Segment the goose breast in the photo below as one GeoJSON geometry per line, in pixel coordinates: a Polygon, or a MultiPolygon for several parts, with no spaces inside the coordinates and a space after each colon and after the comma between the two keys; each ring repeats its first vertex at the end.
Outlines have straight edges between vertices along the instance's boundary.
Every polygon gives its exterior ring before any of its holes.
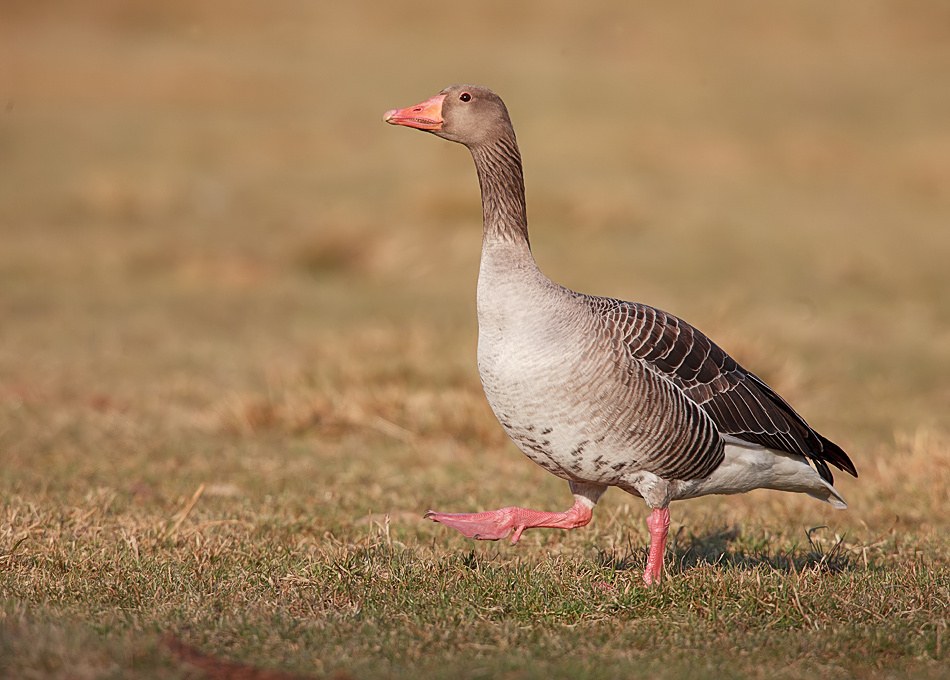
{"type": "Polygon", "coordinates": [[[478,368],[488,402],[509,436],[529,458],[554,474],[572,481],[612,485],[635,491],[641,473],[647,472],[668,480],[705,477],[722,461],[723,443],[711,418],[677,386],[644,360],[631,354],[623,336],[612,330],[588,299],[549,282],[531,285],[532,297],[526,301],[522,292],[515,301],[505,297],[506,286],[494,279],[490,292],[479,296],[478,368]]]}

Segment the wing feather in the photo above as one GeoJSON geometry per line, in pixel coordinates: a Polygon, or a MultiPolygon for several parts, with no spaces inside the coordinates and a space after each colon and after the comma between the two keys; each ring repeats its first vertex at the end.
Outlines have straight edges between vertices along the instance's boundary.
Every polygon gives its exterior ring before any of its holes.
{"type": "Polygon", "coordinates": [[[794,409],[762,380],[744,368],[700,331],[679,318],[648,306],[604,298],[590,298],[608,324],[614,337],[620,337],[629,355],[642,362],[650,369],[671,382],[710,417],[720,432],[766,447],[802,455],[809,459],[823,478],[830,483],[834,481],[828,463],[857,477],[853,463],[842,449],[812,429],[794,409]]]}

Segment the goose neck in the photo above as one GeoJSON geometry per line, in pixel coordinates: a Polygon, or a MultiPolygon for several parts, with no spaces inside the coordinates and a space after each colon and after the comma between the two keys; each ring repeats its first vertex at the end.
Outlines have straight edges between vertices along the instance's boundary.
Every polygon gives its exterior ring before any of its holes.
{"type": "Polygon", "coordinates": [[[528,235],[522,164],[518,147],[513,134],[509,137],[502,137],[491,144],[470,147],[477,171],[481,190],[483,213],[483,241],[487,243],[500,241],[530,247],[528,235]]]}

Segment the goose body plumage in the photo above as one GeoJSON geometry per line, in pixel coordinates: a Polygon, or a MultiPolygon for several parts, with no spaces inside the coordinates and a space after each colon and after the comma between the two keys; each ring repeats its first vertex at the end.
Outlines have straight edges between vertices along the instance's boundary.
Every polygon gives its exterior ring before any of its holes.
{"type": "Polygon", "coordinates": [[[855,468],[843,450],[813,430],[784,399],[694,327],[672,315],[646,305],[577,293],[555,284],[542,274],[532,255],[528,236],[521,159],[506,107],[495,93],[475,85],[454,85],[416,107],[386,112],[385,121],[425,130],[467,146],[473,154],[481,188],[483,211],[483,241],[477,288],[479,373],[490,406],[510,438],[533,462],[570,483],[576,505],[565,513],[546,513],[514,508],[475,514],[427,513],[428,517],[476,538],[497,539],[513,533],[513,543],[527,527],[573,528],[589,522],[593,506],[608,487],[615,486],[644,499],[654,510],[648,522],[652,537],[645,582],[652,583],[659,579],[671,501],[711,494],[734,494],[762,488],[805,493],[844,509],[845,503],[833,486],[829,463],[856,476],[855,468]]]}

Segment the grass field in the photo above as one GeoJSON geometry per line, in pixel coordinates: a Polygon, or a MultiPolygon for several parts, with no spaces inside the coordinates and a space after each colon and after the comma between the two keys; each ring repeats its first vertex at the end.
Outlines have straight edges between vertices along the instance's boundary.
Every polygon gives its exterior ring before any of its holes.
{"type": "Polygon", "coordinates": [[[444,678],[944,678],[950,672],[950,6],[940,0],[766,3],[492,2],[404,6],[370,2],[5,0],[0,18],[0,678],[164,678],[231,677],[444,678]],[[502,433],[482,396],[475,365],[474,289],[481,238],[477,182],[465,149],[380,122],[382,111],[416,103],[454,82],[484,83],[506,97],[523,148],[534,252],[548,276],[577,290],[651,303],[692,321],[789,399],[812,424],[851,453],[861,477],[837,476],[847,512],[798,496],[763,491],[673,504],[667,579],[650,591],[640,581],[648,538],[643,501],[611,490],[582,531],[529,531],[518,546],[473,542],[420,518],[426,510],[467,511],[514,505],[554,511],[571,504],[566,484],[528,462],[502,433]]]}

